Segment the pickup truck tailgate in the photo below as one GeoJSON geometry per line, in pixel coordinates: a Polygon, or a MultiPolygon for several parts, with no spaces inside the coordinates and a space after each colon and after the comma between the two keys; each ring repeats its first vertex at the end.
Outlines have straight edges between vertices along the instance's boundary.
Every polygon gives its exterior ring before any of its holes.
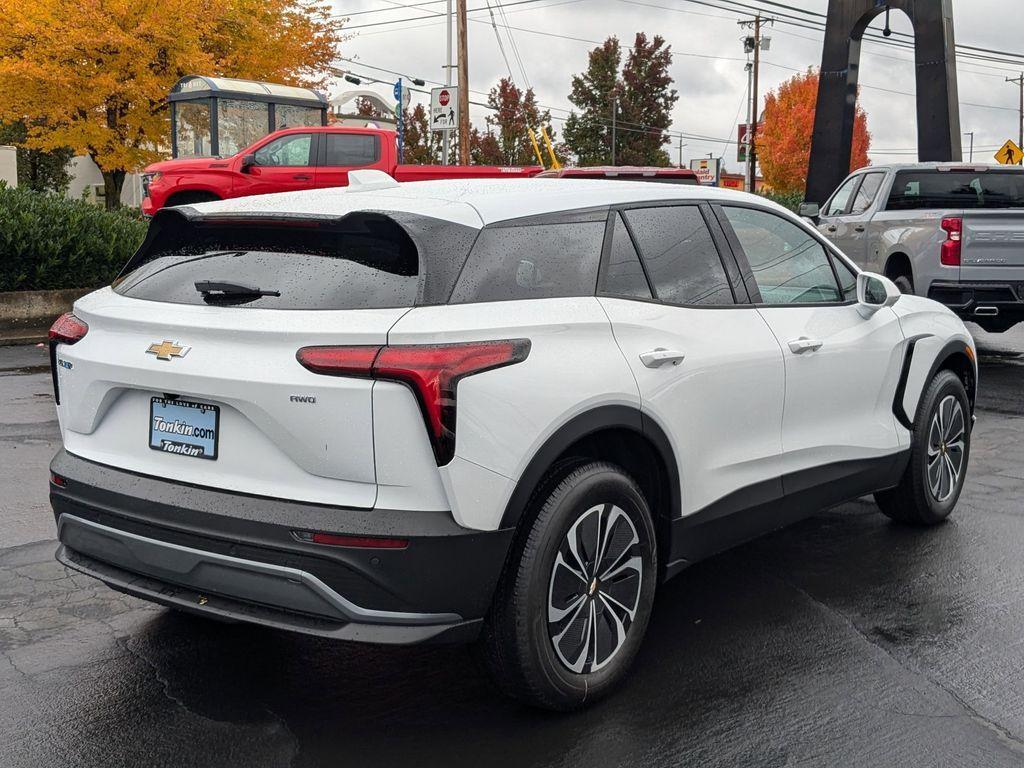
{"type": "Polygon", "coordinates": [[[963,241],[960,280],[965,281],[1018,281],[1024,284],[1024,210],[1002,209],[965,211],[963,218],[963,241]]]}

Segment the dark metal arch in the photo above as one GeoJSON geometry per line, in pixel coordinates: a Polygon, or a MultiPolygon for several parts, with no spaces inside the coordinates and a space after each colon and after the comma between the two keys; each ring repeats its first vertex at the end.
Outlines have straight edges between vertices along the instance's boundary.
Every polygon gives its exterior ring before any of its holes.
{"type": "Polygon", "coordinates": [[[830,0],[826,28],[806,195],[808,201],[823,203],[848,174],[851,157],[862,39],[869,24],[887,9],[904,11],[914,26],[918,141],[919,159],[923,161],[958,161],[962,159],[952,0],[830,0]]]}

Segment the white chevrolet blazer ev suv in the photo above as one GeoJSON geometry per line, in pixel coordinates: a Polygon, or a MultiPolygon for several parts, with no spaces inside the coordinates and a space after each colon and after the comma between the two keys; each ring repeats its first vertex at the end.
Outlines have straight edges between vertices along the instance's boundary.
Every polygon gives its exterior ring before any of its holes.
{"type": "Polygon", "coordinates": [[[715,189],[634,182],[552,179],[399,183],[372,171],[352,173],[352,186],[167,208],[155,215],[143,244],[114,283],[79,300],[50,330],[53,386],[64,445],[51,464],[50,492],[64,564],[132,595],[211,617],[349,640],[388,643],[477,640],[491,674],[503,691],[538,706],[570,710],[600,697],[624,677],[643,639],[657,585],[698,560],[847,500],[873,493],[881,510],[896,522],[939,524],[955,507],[967,472],[977,377],[974,343],[960,319],[936,302],[900,293],[888,279],[862,272],[802,220],[762,198],[715,189]]]}

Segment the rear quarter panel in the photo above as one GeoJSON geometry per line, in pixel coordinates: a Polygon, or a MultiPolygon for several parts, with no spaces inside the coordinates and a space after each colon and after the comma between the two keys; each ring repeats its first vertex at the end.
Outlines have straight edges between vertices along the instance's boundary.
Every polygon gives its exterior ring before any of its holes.
{"type": "Polygon", "coordinates": [[[961,214],[957,212],[933,210],[910,210],[906,211],[880,211],[871,221],[867,270],[884,274],[889,259],[898,254],[906,255],[911,262],[915,292],[919,296],[926,296],[930,285],[936,280],[957,281],[960,276],[960,268],[943,266],[940,262],[940,249],[947,236],[940,226],[943,217],[961,214]]]}
{"type": "Polygon", "coordinates": [[[402,318],[389,333],[389,344],[422,344],[526,338],[532,343],[527,361],[465,378],[458,384],[455,460],[441,471],[457,523],[477,529],[496,529],[516,483],[539,448],[567,422],[586,411],[605,405],[641,406],[637,384],[613,338],[610,322],[595,297],[511,301],[415,308],[402,318]]]}

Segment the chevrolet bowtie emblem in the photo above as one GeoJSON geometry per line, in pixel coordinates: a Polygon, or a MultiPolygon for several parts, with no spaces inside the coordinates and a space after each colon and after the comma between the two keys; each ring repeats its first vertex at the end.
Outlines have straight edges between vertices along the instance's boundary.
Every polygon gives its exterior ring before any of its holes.
{"type": "Polygon", "coordinates": [[[190,350],[189,346],[178,345],[174,342],[167,340],[157,343],[152,343],[146,351],[150,354],[154,354],[158,360],[170,360],[175,357],[185,357],[190,350]]]}

